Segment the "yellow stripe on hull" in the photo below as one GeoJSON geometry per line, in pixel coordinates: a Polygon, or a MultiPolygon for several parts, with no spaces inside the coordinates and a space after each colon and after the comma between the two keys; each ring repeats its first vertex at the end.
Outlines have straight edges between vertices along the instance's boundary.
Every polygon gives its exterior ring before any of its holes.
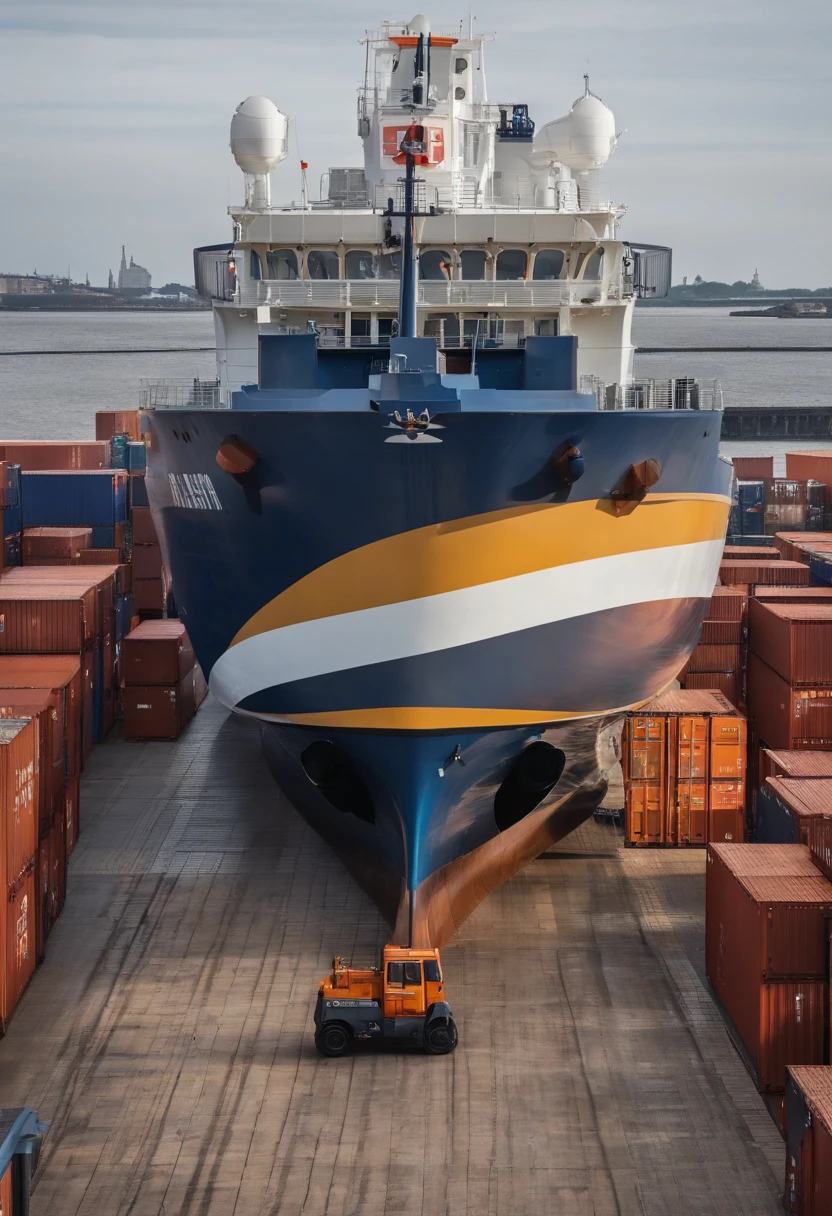
{"type": "Polygon", "coordinates": [[[399,533],[345,553],[306,575],[256,612],[234,638],[231,646],[263,633],[299,623],[427,597],[601,557],[724,538],[730,502],[725,496],[706,494],[651,494],[631,512],[617,517],[608,498],[573,503],[526,505],[399,533]]]}

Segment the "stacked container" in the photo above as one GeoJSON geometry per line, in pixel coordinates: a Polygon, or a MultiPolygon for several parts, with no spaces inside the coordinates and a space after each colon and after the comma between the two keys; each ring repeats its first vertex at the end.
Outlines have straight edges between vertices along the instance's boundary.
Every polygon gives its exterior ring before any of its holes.
{"type": "Polygon", "coordinates": [[[827,919],[832,913],[832,885],[813,867],[808,849],[798,845],[753,845],[741,846],[712,845],[708,851],[706,870],[706,973],[734,1029],[759,1090],[770,1093],[783,1092],[786,1068],[791,1065],[826,1063],[828,1054],[828,979],[829,953],[827,919]]]}
{"type": "Polygon", "coordinates": [[[714,590],[700,636],[700,643],[694,651],[689,662],[678,676],[683,688],[719,690],[733,705],[740,705],[743,699],[743,671],[747,610],[747,593],[735,588],[718,586],[714,590]]]}
{"type": "Polygon", "coordinates": [[[20,465],[0,459],[0,572],[4,567],[19,565],[21,560],[22,517],[21,502],[20,465]]]}
{"type": "Polygon", "coordinates": [[[89,551],[92,540],[92,528],[50,527],[27,527],[23,529],[22,546],[22,565],[77,565],[81,560],[82,553],[89,551]]]}
{"type": "Polygon", "coordinates": [[[19,464],[23,471],[37,471],[100,470],[110,468],[110,446],[108,442],[94,441],[79,441],[14,440],[0,443],[0,459],[19,464]]]}
{"type": "Polygon", "coordinates": [[[748,707],[755,738],[761,746],[785,750],[804,748],[811,750],[832,750],[832,607],[821,604],[782,604],[751,601],[749,618],[748,707]]]}
{"type": "Polygon", "coordinates": [[[759,842],[809,844],[811,820],[819,815],[832,814],[832,777],[822,778],[767,777],[758,790],[756,802],[755,839],[759,842]]]}
{"type": "Polygon", "coordinates": [[[832,1210],[832,1067],[804,1066],[788,1067],[786,1085],[786,1166],[784,1206],[792,1216],[827,1216],[832,1210]]]}
{"type": "Polygon", "coordinates": [[[744,838],[746,749],[746,721],[726,698],[716,691],[681,690],[663,694],[638,712],[627,715],[623,744],[626,811],[626,843],[630,845],[703,845],[710,841],[740,841],[744,838]]]}
{"type": "Polygon", "coordinates": [[[24,517],[27,526],[76,526],[92,528],[91,544],[93,548],[124,549],[127,517],[128,473],[120,469],[73,470],[59,471],[53,469],[22,473],[22,492],[25,503],[24,517]]]}
{"type": "Polygon", "coordinates": [[[37,722],[31,718],[20,719],[9,718],[0,720],[0,880],[3,889],[0,901],[0,1031],[4,1032],[9,1018],[33,973],[36,963],[36,880],[38,833],[38,770],[39,752],[37,722]]]}
{"type": "Polygon", "coordinates": [[[144,614],[161,616],[166,608],[166,580],[160,545],[149,507],[134,507],[131,514],[133,545],[132,551],[133,595],[137,611],[144,614]]]}
{"type": "Polygon", "coordinates": [[[205,694],[201,673],[195,663],[195,656],[184,626],[178,620],[150,620],[142,623],[125,638],[123,647],[124,663],[124,737],[139,739],[175,739],[189,722],[205,694]]]}

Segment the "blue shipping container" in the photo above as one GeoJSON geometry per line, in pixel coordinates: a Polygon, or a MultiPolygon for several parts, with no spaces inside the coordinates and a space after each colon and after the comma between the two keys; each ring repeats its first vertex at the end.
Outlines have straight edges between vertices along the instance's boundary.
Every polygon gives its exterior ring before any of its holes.
{"type": "Polygon", "coordinates": [[[110,467],[116,469],[123,469],[128,467],[127,461],[129,438],[127,434],[115,434],[110,441],[110,467]]]}
{"type": "Polygon", "coordinates": [[[147,462],[147,449],[144,442],[136,441],[127,442],[127,469],[132,472],[145,471],[147,462]]]}
{"type": "Polygon", "coordinates": [[[795,843],[797,839],[797,829],[794,817],[790,811],[770,788],[764,785],[758,789],[756,803],[756,822],[755,839],[757,843],[778,844],[795,843]]]}
{"type": "Polygon", "coordinates": [[[23,519],[25,526],[97,526],[110,527],[127,521],[127,472],[122,470],[73,471],[23,472],[21,476],[21,494],[23,501],[23,519]]]}
{"type": "Polygon", "coordinates": [[[147,494],[146,481],[144,476],[132,476],[130,479],[130,485],[131,509],[134,507],[149,507],[149,499],[147,494]]]}
{"type": "Polygon", "coordinates": [[[116,545],[115,532],[115,528],[111,527],[93,526],[90,547],[93,548],[106,549],[120,547],[116,545]]]}
{"type": "Polygon", "coordinates": [[[739,483],[737,489],[737,510],[739,530],[739,534],[745,536],[758,536],[765,532],[764,521],[765,517],[764,494],[763,481],[739,483]]]}

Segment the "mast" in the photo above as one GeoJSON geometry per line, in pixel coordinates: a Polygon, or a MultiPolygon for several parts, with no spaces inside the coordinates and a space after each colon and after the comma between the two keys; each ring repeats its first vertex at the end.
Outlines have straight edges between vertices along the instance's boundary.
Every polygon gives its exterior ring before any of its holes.
{"type": "Polygon", "coordinates": [[[423,135],[423,128],[411,124],[399,148],[405,156],[406,170],[404,196],[404,232],[400,287],[399,314],[399,336],[404,337],[415,337],[417,333],[417,265],[414,226],[414,214],[415,152],[424,151],[425,143],[417,137],[423,135]]]}

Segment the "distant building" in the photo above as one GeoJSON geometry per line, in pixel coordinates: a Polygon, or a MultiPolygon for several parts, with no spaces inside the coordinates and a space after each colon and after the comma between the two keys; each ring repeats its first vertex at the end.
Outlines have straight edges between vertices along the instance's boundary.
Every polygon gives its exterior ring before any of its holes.
{"type": "Polygon", "coordinates": [[[151,275],[146,268],[136,264],[132,256],[128,265],[125,254],[125,247],[123,246],[118,278],[118,289],[123,290],[135,290],[148,291],[151,286],[151,275]]]}
{"type": "Polygon", "coordinates": [[[115,282],[113,272],[110,268],[108,278],[108,290],[113,290],[115,286],[115,282]]]}
{"type": "Polygon", "coordinates": [[[758,291],[762,290],[762,285],[759,276],[758,270],[755,268],[754,274],[751,281],[750,285],[753,290],[758,291]]]}
{"type": "Polygon", "coordinates": [[[47,293],[53,290],[52,283],[47,279],[34,275],[22,275],[0,274],[0,294],[38,294],[47,293]]]}

